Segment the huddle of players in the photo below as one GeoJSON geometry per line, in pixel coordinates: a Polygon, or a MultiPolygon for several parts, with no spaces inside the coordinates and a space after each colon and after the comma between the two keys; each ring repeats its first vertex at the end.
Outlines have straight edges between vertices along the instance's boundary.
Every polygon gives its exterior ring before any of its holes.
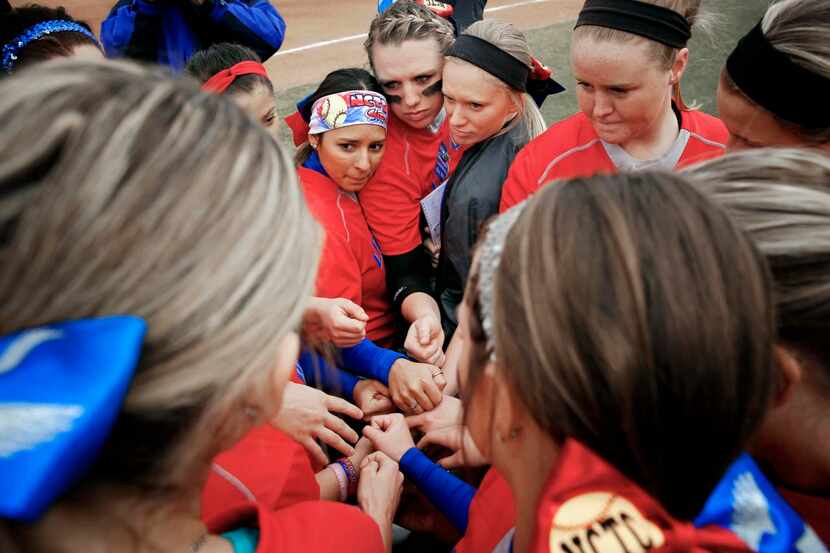
{"type": "MultiPolygon", "coordinates": [[[[830,53],[823,50],[830,11],[820,0],[777,1],[734,49],[721,76],[717,99],[723,121],[687,107],[680,92],[692,28],[701,16],[696,1],[588,0],[580,14],[570,48],[580,112],[544,130],[536,105],[561,88],[530,55],[525,37],[508,25],[490,21],[473,24],[456,40],[448,24],[415,3],[399,2],[373,20],[366,46],[374,74],[347,69],[331,73],[291,118],[304,200],[326,233],[313,301],[304,318],[307,334],[339,346],[333,364],[306,349],[285,392],[280,418],[247,431],[241,441],[218,456],[203,493],[203,520],[237,551],[332,547],[306,536],[314,518],[349,537],[338,548],[369,550],[390,546],[391,524],[400,495],[400,469],[452,523],[459,551],[637,551],[657,548],[718,551],[824,551],[830,532],[826,494],[827,308],[826,292],[830,165],[822,152],[829,137],[830,53]],[[320,450],[292,420],[292,404],[332,400],[308,394],[312,383],[358,404],[326,408],[360,418],[376,414],[353,449],[356,434],[337,422],[317,436],[349,456],[314,468],[301,448],[320,450]],[[438,444],[453,450],[443,465],[490,466],[477,489],[444,471],[415,448],[411,427],[426,434],[419,445],[438,444]],[[381,534],[351,511],[296,506],[317,499],[344,499],[354,494],[381,534]],[[344,98],[356,91],[373,101],[374,116],[344,98]],[[328,118],[323,108],[339,98],[346,117],[328,118]],[[244,531],[253,512],[260,519],[257,532],[244,531]],[[812,150],[736,150],[786,146],[812,150]],[[437,208],[421,200],[438,193],[437,208]]],[[[273,120],[273,89],[263,68],[244,51],[220,44],[212,54],[238,53],[237,59],[210,68],[210,50],[191,59],[190,71],[210,91],[225,95],[268,127],[273,120]]]]}

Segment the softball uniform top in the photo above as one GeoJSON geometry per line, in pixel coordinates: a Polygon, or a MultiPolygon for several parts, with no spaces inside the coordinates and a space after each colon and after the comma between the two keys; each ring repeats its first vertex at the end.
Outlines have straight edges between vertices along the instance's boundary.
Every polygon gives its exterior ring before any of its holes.
{"type": "Polygon", "coordinates": [[[389,121],[384,156],[374,176],[359,194],[369,226],[378,240],[384,255],[393,256],[408,253],[422,244],[420,218],[421,212],[420,201],[447,179],[460,158],[460,147],[452,145],[449,135],[447,121],[442,114],[431,127],[424,129],[413,129],[392,116],[389,121]]]}
{"type": "Polygon", "coordinates": [[[605,142],[597,135],[588,117],[582,112],[575,114],[551,127],[524,147],[513,163],[502,191],[500,213],[524,200],[544,185],[555,180],[589,176],[599,173],[613,173],[624,170],[672,170],[721,155],[728,140],[728,132],[724,124],[717,118],[698,111],[676,111],[681,119],[680,131],[674,144],[666,154],[654,160],[636,160],[619,146],[605,142]]]}
{"type": "Polygon", "coordinates": [[[349,299],[362,307],[369,317],[366,330],[369,339],[384,347],[392,345],[395,333],[395,318],[388,300],[383,259],[380,247],[368,227],[361,204],[355,194],[343,191],[330,177],[316,170],[300,166],[298,173],[311,212],[324,228],[326,237],[317,280],[317,295],[321,297],[349,299]]]}

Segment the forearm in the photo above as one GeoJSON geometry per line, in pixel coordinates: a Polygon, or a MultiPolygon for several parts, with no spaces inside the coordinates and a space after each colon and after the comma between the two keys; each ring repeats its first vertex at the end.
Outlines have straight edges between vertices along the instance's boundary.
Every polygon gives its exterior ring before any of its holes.
{"type": "Polygon", "coordinates": [[[457,396],[461,393],[458,368],[463,350],[462,343],[461,334],[457,328],[446,350],[446,355],[445,362],[442,369],[447,384],[443,391],[444,395],[457,396]]]}
{"type": "Polygon", "coordinates": [[[430,501],[437,508],[442,512],[458,531],[463,534],[466,530],[468,521],[469,507],[476,489],[448,472],[440,466],[430,460],[418,449],[413,447],[404,454],[400,461],[400,468],[406,477],[415,483],[418,488],[430,501]]]}
{"type": "Polygon", "coordinates": [[[386,269],[387,290],[391,291],[393,306],[402,312],[404,302],[412,295],[421,293],[429,297],[432,292],[432,270],[430,257],[422,246],[418,246],[415,250],[403,254],[392,256],[384,256],[384,262],[386,269]]]}
{"type": "Polygon", "coordinates": [[[385,385],[388,385],[390,371],[395,361],[406,356],[391,350],[378,346],[368,339],[364,339],[356,345],[349,348],[339,349],[341,365],[356,375],[366,378],[377,380],[385,385]]]}
{"type": "Polygon", "coordinates": [[[441,320],[440,311],[437,303],[431,295],[421,292],[409,294],[401,304],[401,313],[404,319],[411,323],[426,316],[432,315],[439,321],[441,320]]]}
{"type": "Polygon", "coordinates": [[[353,401],[354,389],[358,381],[358,377],[351,373],[333,366],[321,355],[308,349],[304,349],[300,355],[299,361],[303,371],[304,380],[307,385],[318,388],[328,393],[342,397],[348,401],[353,401]]]}

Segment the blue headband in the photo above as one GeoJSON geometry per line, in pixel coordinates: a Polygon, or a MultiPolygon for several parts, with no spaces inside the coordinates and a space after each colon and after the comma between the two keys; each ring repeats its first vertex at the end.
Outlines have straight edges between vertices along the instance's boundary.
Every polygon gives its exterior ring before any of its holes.
{"type": "Polygon", "coordinates": [[[32,42],[52,33],[63,32],[75,32],[80,33],[88,37],[98,46],[98,41],[92,32],[82,25],[73,21],[61,20],[51,20],[35,24],[27,29],[20,35],[3,46],[2,55],[2,68],[6,73],[10,73],[13,65],[18,59],[17,53],[23,48],[32,42]]]}
{"type": "Polygon", "coordinates": [[[129,316],[112,316],[50,325],[0,337],[0,491],[0,518],[33,521],[40,517],[52,503],[84,474],[96,457],[118,415],[139,358],[146,327],[144,320],[129,316]]]}

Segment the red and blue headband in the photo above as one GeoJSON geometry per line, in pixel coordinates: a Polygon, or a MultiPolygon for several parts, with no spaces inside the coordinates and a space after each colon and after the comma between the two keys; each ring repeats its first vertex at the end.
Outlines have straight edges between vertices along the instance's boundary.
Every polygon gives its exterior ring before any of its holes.
{"type": "Polygon", "coordinates": [[[80,478],[94,461],[120,411],[139,358],[146,329],[144,320],[129,316],[115,316],[104,318],[74,321],[35,328],[0,337],[0,491],[0,518],[28,521],[37,520],[54,501],[80,478]]]}
{"type": "Polygon", "coordinates": [[[308,134],[318,134],[339,128],[365,124],[378,126],[386,129],[389,115],[388,103],[383,95],[369,90],[354,90],[328,95],[320,98],[313,104],[310,117],[308,134]]]}

